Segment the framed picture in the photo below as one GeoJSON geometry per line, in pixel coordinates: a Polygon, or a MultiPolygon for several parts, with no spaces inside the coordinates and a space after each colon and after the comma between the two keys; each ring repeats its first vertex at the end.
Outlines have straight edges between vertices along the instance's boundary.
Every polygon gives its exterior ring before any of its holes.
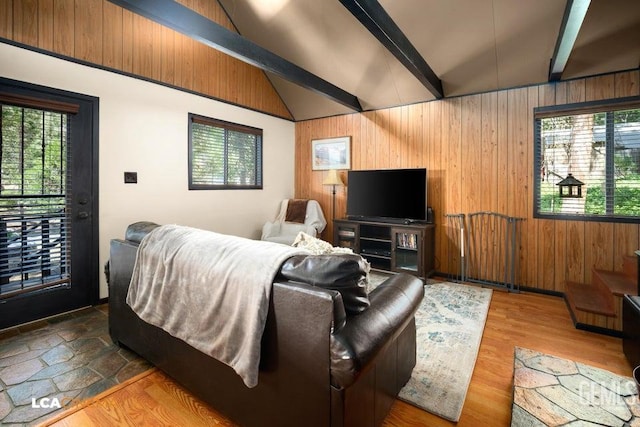
{"type": "Polygon", "coordinates": [[[312,170],[348,169],[350,169],[350,136],[324,139],[312,140],[312,170]]]}

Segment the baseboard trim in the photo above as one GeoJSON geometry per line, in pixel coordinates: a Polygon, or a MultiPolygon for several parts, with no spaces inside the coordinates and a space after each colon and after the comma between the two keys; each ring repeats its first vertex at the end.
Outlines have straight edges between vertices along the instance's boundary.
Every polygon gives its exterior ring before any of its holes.
{"type": "Polygon", "coordinates": [[[551,296],[564,298],[564,292],[549,290],[530,287],[520,286],[520,290],[525,292],[536,293],[545,295],[549,295],[551,296]]]}
{"type": "Polygon", "coordinates": [[[585,331],[592,332],[617,338],[623,338],[624,336],[623,332],[607,328],[600,327],[582,323],[578,322],[574,322],[575,328],[579,330],[583,330],[585,331]]]}

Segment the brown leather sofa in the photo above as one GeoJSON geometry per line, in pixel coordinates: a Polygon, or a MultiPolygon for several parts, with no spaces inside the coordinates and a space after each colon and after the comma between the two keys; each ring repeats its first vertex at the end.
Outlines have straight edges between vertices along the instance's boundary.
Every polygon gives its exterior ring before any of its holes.
{"type": "Polygon", "coordinates": [[[422,282],[412,276],[403,274],[392,276],[368,295],[353,294],[354,289],[343,289],[353,276],[359,256],[297,256],[286,261],[273,285],[265,331],[263,335],[258,386],[248,389],[231,368],[195,349],[164,331],[141,320],[129,307],[125,301],[138,245],[145,234],[157,225],[150,223],[136,223],[128,228],[125,240],[111,240],[108,275],[109,287],[109,326],[112,339],[144,357],[214,408],[240,425],[253,426],[379,426],[387,415],[399,391],[408,380],[415,364],[416,340],[414,315],[424,293],[422,282]]]}

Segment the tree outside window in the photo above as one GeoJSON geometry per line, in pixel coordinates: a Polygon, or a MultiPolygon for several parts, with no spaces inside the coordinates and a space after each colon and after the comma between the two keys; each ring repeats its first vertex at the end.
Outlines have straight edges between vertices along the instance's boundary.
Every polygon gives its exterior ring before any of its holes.
{"type": "Polygon", "coordinates": [[[591,220],[610,220],[624,222],[640,222],[640,99],[629,98],[613,103],[593,103],[560,107],[548,107],[535,109],[535,169],[537,173],[535,183],[534,217],[591,220]],[[582,198],[560,198],[558,185],[569,173],[583,183],[582,198]]]}

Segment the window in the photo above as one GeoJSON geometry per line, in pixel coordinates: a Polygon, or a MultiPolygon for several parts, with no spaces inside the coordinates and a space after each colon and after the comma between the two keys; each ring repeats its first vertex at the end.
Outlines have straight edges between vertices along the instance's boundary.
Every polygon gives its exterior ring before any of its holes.
{"type": "Polygon", "coordinates": [[[69,282],[68,233],[67,199],[69,151],[68,144],[69,135],[68,116],[64,113],[12,105],[0,99],[0,300],[31,290],[59,286],[69,282]]]}
{"type": "Polygon", "coordinates": [[[226,122],[196,115],[190,113],[189,118],[189,190],[208,189],[262,189],[262,130],[246,126],[226,122]]]}
{"type": "Polygon", "coordinates": [[[534,217],[588,220],[608,220],[622,222],[640,222],[640,98],[634,97],[614,101],[580,104],[557,107],[544,107],[535,109],[535,159],[534,167],[537,172],[534,183],[534,217]],[[578,181],[582,194],[563,192],[565,198],[560,195],[560,183],[570,175],[578,181]]]}

